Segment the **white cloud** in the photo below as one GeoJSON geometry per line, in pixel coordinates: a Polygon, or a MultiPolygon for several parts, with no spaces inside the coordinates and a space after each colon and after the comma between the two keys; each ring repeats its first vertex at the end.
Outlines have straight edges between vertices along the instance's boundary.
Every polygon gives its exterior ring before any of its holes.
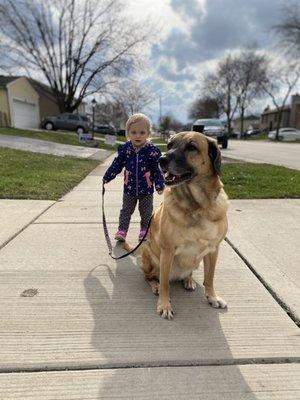
{"type": "MultiPolygon", "coordinates": [[[[149,67],[146,78],[147,82],[151,84],[158,97],[161,93],[163,97],[163,112],[169,112],[186,123],[188,108],[192,101],[200,94],[202,77],[216,66],[217,62],[224,54],[237,52],[241,49],[255,44],[258,49],[270,50],[274,42],[274,36],[269,28],[278,21],[283,0],[160,0],[128,0],[129,10],[133,10],[136,18],[148,15],[150,20],[155,20],[160,28],[159,38],[153,45],[151,50],[149,67]]],[[[158,103],[151,106],[151,111],[157,120],[159,110],[158,103]]]]}

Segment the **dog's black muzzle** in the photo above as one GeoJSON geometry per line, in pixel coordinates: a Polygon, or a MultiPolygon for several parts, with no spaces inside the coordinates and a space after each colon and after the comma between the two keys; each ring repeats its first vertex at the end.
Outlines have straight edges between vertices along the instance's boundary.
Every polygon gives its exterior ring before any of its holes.
{"type": "Polygon", "coordinates": [[[166,172],[167,170],[168,164],[169,166],[170,158],[169,160],[168,156],[164,155],[165,156],[161,156],[158,160],[159,165],[162,171],[162,172],[166,172]]]}
{"type": "Polygon", "coordinates": [[[187,164],[186,166],[186,161],[184,157],[177,157],[172,153],[166,153],[165,155],[160,157],[158,161],[159,165],[164,177],[165,183],[168,186],[175,186],[187,181],[191,180],[194,175],[193,171],[187,164]]]}

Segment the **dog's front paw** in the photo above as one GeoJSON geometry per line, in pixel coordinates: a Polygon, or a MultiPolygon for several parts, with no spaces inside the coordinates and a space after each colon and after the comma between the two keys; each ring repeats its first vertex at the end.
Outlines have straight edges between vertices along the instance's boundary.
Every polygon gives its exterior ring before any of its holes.
{"type": "Polygon", "coordinates": [[[174,315],[170,302],[164,302],[158,301],[157,306],[157,313],[160,314],[163,318],[168,319],[168,320],[173,319],[174,315]]]}
{"type": "Polygon", "coordinates": [[[183,285],[186,290],[190,291],[194,291],[196,288],[196,282],[192,279],[194,278],[188,277],[183,280],[183,285]]]}
{"type": "Polygon", "coordinates": [[[206,296],[207,299],[209,304],[213,307],[216,308],[223,308],[221,309],[227,308],[227,304],[225,300],[218,296],[206,296]]]}

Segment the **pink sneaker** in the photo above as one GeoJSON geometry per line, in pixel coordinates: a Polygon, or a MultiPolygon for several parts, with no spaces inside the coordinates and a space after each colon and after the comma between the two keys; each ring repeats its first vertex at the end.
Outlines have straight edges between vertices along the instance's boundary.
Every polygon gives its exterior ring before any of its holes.
{"type": "MultiPolygon", "coordinates": [[[[141,241],[142,241],[144,236],[146,232],[146,229],[141,229],[139,235],[138,240],[141,241]]],[[[147,240],[147,237],[145,237],[144,240],[147,240]]]]}
{"type": "Polygon", "coordinates": [[[115,240],[122,242],[124,242],[126,238],[127,232],[128,231],[122,230],[118,230],[115,235],[115,240]]]}

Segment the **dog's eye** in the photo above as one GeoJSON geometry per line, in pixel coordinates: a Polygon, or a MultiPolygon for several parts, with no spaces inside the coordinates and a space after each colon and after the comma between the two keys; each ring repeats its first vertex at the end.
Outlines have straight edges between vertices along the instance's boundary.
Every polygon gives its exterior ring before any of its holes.
{"type": "Polygon", "coordinates": [[[198,151],[198,148],[192,143],[188,143],[186,146],[186,150],[191,151],[198,151]]]}

